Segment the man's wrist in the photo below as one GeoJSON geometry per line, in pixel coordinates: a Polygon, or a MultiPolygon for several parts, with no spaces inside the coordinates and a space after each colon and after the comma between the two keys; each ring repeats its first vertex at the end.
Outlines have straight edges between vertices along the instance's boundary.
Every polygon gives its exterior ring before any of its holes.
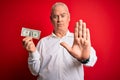
{"type": "Polygon", "coordinates": [[[83,64],[85,64],[89,62],[90,57],[87,59],[77,60],[79,61],[83,64]]]}

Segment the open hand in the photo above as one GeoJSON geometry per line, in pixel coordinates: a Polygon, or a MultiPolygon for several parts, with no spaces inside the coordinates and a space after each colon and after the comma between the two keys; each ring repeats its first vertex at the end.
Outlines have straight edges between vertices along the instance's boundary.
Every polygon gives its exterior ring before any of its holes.
{"type": "Polygon", "coordinates": [[[79,22],[76,22],[74,33],[74,41],[72,47],[70,47],[67,43],[63,42],[60,44],[65,48],[66,48],[71,55],[77,59],[80,60],[88,59],[89,57],[91,44],[90,37],[90,33],[88,28],[86,28],[86,23],[81,20],[77,21],[79,22]]]}

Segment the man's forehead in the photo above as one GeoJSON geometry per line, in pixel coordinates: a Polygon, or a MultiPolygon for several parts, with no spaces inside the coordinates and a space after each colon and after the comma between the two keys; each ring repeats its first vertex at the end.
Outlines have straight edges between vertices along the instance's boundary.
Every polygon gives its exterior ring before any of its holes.
{"type": "Polygon", "coordinates": [[[62,6],[56,6],[52,12],[54,13],[52,14],[58,14],[56,13],[65,14],[69,12],[67,10],[66,7],[62,6]]]}
{"type": "Polygon", "coordinates": [[[67,11],[67,8],[65,6],[60,5],[56,6],[53,10],[54,11],[67,11]]]}

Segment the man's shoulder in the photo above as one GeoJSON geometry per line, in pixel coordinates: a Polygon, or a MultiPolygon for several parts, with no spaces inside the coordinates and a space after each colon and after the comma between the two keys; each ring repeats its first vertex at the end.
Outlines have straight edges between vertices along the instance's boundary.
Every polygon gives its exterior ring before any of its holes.
{"type": "Polygon", "coordinates": [[[51,38],[51,34],[50,34],[46,36],[41,38],[42,41],[47,40],[50,38],[51,38]]]}
{"type": "Polygon", "coordinates": [[[38,42],[38,44],[43,44],[47,42],[51,36],[52,35],[48,35],[46,36],[41,38],[38,42]]]}

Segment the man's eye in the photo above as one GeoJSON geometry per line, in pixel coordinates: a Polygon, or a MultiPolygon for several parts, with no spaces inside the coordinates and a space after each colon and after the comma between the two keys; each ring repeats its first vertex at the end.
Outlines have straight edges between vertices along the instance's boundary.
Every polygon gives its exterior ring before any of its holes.
{"type": "Polygon", "coordinates": [[[64,13],[62,16],[61,14],[61,17],[65,17],[64,13]]]}
{"type": "Polygon", "coordinates": [[[56,14],[55,16],[54,14],[53,18],[57,18],[56,14]]]}

